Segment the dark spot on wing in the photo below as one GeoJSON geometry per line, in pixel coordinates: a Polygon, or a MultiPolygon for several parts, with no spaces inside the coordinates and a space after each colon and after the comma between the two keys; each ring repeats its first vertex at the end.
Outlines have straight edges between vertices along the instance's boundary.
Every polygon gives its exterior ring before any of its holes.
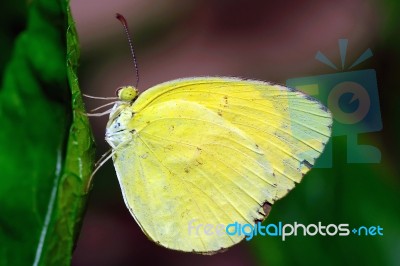
{"type": "Polygon", "coordinates": [[[263,215],[263,218],[261,219],[254,219],[255,223],[264,221],[266,219],[270,212],[272,208],[272,204],[270,204],[270,203],[266,201],[267,202],[265,202],[261,205],[260,205],[263,209],[264,213],[258,212],[263,215]]]}
{"type": "Polygon", "coordinates": [[[307,94],[304,94],[304,96],[307,100],[311,101],[316,102],[315,98],[314,98],[307,94]]]}
{"type": "Polygon", "coordinates": [[[320,109],[326,112],[328,112],[328,109],[325,105],[321,104],[319,106],[320,109]]]}
{"type": "Polygon", "coordinates": [[[173,145],[168,145],[164,147],[164,150],[165,152],[169,150],[170,151],[172,151],[174,149],[173,145]]]}
{"type": "Polygon", "coordinates": [[[213,255],[219,253],[220,253],[224,252],[229,249],[226,248],[220,248],[219,250],[206,252],[197,252],[193,250],[195,253],[206,255],[213,255]]]}
{"type": "Polygon", "coordinates": [[[304,165],[308,168],[311,169],[313,166],[311,163],[306,160],[303,160],[302,163],[304,165]]]}
{"type": "Polygon", "coordinates": [[[263,204],[263,209],[265,213],[265,217],[267,217],[269,214],[272,208],[272,205],[270,203],[266,202],[263,204]]]}
{"type": "Polygon", "coordinates": [[[299,91],[291,87],[285,87],[291,92],[296,92],[299,91]]]}

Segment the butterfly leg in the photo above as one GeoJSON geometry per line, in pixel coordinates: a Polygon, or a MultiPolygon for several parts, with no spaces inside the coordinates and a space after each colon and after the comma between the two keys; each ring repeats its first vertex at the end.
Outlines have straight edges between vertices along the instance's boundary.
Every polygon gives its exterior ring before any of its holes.
{"type": "Polygon", "coordinates": [[[117,152],[120,151],[121,147],[125,146],[125,145],[131,141],[131,139],[130,139],[123,142],[109,150],[104,154],[101,157],[95,164],[95,168],[90,177],[86,188],[86,192],[87,194],[90,189],[90,187],[92,183],[92,180],[96,172],[117,152]]]}

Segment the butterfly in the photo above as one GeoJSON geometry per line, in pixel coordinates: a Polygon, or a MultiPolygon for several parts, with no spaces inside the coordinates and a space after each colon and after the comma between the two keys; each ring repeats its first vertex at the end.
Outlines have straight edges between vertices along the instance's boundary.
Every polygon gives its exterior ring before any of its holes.
{"type": "Polygon", "coordinates": [[[332,116],[328,109],[316,100],[296,90],[267,82],[229,77],[195,77],[174,80],[157,85],[139,94],[136,86],[124,86],[117,90],[117,100],[109,113],[105,137],[112,149],[106,159],[112,158],[125,203],[131,214],[147,237],[162,246],[181,251],[209,254],[228,248],[244,239],[244,235],[231,235],[214,229],[219,225],[225,226],[232,223],[251,224],[264,220],[273,204],[288,193],[312,167],[322,152],[331,135],[332,116]]]}

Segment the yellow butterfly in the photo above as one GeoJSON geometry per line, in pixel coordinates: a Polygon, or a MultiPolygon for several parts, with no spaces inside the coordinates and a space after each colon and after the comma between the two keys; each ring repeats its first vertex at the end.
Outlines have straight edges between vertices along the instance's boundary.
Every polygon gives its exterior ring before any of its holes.
{"type": "Polygon", "coordinates": [[[332,117],[329,111],[317,101],[298,91],[266,82],[227,77],[197,77],[169,81],[150,88],[138,96],[138,90],[131,85],[118,89],[118,99],[111,111],[106,130],[106,140],[112,148],[112,157],[126,206],[143,231],[150,239],[167,248],[187,252],[212,253],[231,246],[244,239],[244,235],[230,235],[223,231],[217,232],[217,225],[225,226],[235,222],[242,224],[252,224],[265,218],[271,205],[290,191],[310,169],[323,150],[331,134],[332,117]]]}

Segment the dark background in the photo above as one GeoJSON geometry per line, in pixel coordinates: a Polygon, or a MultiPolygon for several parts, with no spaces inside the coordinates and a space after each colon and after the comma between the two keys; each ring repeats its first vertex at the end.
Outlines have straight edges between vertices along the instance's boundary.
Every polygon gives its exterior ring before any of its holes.
{"type": "MultiPolygon", "coordinates": [[[[151,0],[113,1],[86,0],[71,2],[72,10],[81,42],[81,64],[79,72],[81,88],[84,93],[99,96],[113,96],[118,86],[136,83],[127,41],[120,24],[113,15],[120,11],[127,19],[133,36],[140,74],[139,90],[143,91],[152,86],[171,79],[195,76],[233,76],[264,80],[285,84],[286,79],[336,73],[347,70],[335,70],[314,59],[316,52],[321,51],[336,65],[340,65],[338,39],[348,39],[347,66],[354,62],[366,49],[371,48],[374,56],[357,66],[353,70],[376,69],[380,106],[383,127],[382,131],[359,134],[359,143],[376,146],[381,152],[381,162],[376,164],[348,164],[346,158],[346,136],[333,137],[333,168],[313,169],[289,195],[275,204],[266,223],[281,221],[285,223],[348,223],[352,226],[368,226],[379,225],[384,228],[384,236],[314,237],[292,237],[284,242],[278,238],[260,237],[249,242],[243,242],[221,254],[206,256],[180,253],[162,248],[148,240],[136,224],[124,204],[112,163],[108,162],[96,175],[85,218],[73,259],[73,265],[123,265],[143,263],[157,263],[167,265],[244,265],[339,264],[400,265],[399,195],[400,187],[398,159],[399,108],[400,38],[399,4],[396,0],[374,1],[246,1],[242,0],[206,1],[151,0]]],[[[108,149],[103,137],[107,118],[92,118],[99,156],[108,149]]],[[[87,109],[99,106],[102,102],[86,99],[87,109]]]]}

